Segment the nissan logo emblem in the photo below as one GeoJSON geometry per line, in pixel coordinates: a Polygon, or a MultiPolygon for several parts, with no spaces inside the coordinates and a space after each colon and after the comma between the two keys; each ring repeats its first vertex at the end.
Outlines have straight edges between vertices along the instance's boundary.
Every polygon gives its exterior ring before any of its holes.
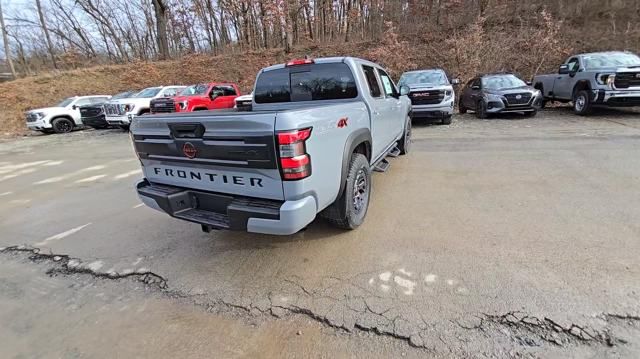
{"type": "Polygon", "coordinates": [[[197,154],[197,151],[195,147],[192,143],[188,142],[186,142],[183,146],[183,148],[182,149],[185,156],[191,159],[195,158],[197,154]]]}
{"type": "Polygon", "coordinates": [[[520,94],[516,95],[515,99],[516,98],[518,100],[522,99],[522,97],[520,94]]]}

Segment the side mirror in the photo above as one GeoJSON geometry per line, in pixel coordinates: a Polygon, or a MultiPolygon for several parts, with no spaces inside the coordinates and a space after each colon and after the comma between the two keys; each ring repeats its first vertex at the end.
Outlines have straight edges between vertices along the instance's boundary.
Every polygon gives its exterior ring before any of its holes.
{"type": "Polygon", "coordinates": [[[72,105],[72,109],[74,110],[78,109],[78,106],[76,105],[72,105]]]}
{"type": "Polygon", "coordinates": [[[461,83],[460,80],[461,79],[455,78],[451,80],[451,84],[454,85],[459,85],[461,83]]]}
{"type": "Polygon", "coordinates": [[[565,64],[559,66],[558,74],[569,74],[570,72],[569,65],[565,64]]]}
{"type": "Polygon", "coordinates": [[[401,96],[405,96],[409,94],[410,92],[410,88],[406,85],[401,85],[400,88],[400,94],[401,96]]]}

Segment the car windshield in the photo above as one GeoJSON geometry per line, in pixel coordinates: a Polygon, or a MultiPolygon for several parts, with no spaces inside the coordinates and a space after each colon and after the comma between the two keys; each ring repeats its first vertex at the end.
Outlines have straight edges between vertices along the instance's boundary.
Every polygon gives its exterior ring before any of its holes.
{"type": "Polygon", "coordinates": [[[124,92],[114,95],[111,99],[111,100],[127,98],[129,98],[136,93],[132,91],[126,91],[128,92],[124,92]]]}
{"type": "Polygon", "coordinates": [[[583,57],[584,65],[587,70],[601,68],[623,67],[630,66],[640,66],[640,57],[634,54],[628,53],[609,53],[607,54],[599,54],[587,55],[583,57]]]}
{"type": "Polygon", "coordinates": [[[160,92],[162,88],[158,87],[154,87],[152,88],[148,88],[141,91],[137,94],[132,97],[134,98],[151,98],[155,96],[160,92]]]}
{"type": "Polygon", "coordinates": [[[482,85],[484,89],[494,90],[514,88],[520,87],[527,86],[526,83],[514,75],[508,74],[510,75],[503,75],[487,76],[482,79],[482,85]]]}
{"type": "Polygon", "coordinates": [[[399,81],[399,85],[430,85],[435,86],[442,85],[446,85],[448,82],[446,75],[442,71],[438,70],[429,70],[431,71],[407,72],[402,75],[399,81]]]}
{"type": "Polygon", "coordinates": [[[186,88],[181,92],[180,91],[180,95],[185,96],[190,96],[201,95],[205,94],[208,87],[208,85],[206,84],[198,84],[196,85],[192,85],[186,88]]]}
{"type": "Polygon", "coordinates": [[[68,98],[64,100],[56,105],[58,107],[65,107],[71,104],[75,99],[76,98],[68,98]]]}

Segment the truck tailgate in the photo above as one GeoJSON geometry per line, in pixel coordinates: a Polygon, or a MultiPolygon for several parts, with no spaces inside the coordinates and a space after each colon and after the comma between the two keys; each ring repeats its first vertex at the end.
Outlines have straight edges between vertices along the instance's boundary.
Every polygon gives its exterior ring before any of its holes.
{"type": "Polygon", "coordinates": [[[137,154],[141,161],[146,179],[152,184],[160,184],[220,193],[268,199],[280,200],[284,199],[283,188],[277,161],[274,132],[276,116],[276,111],[246,112],[222,111],[204,111],[192,113],[144,116],[136,118],[131,127],[131,132],[137,154]]]}

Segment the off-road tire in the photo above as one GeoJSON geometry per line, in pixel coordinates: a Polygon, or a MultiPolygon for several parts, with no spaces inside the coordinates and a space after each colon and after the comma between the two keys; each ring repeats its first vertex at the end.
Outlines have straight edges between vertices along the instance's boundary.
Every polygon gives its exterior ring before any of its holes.
{"type": "Polygon", "coordinates": [[[443,117],[442,122],[443,125],[450,125],[452,122],[452,116],[450,115],[446,115],[448,116],[443,117]]]}
{"type": "Polygon", "coordinates": [[[460,100],[458,102],[458,110],[460,114],[466,114],[468,110],[464,105],[462,101],[462,98],[460,98],[460,100]]]}
{"type": "Polygon", "coordinates": [[[486,119],[488,116],[486,110],[486,102],[485,104],[484,100],[479,100],[476,105],[476,107],[475,114],[477,118],[482,119],[486,119]]]}
{"type": "Polygon", "coordinates": [[[410,152],[411,145],[412,125],[412,121],[410,117],[408,116],[405,124],[404,133],[402,137],[398,142],[398,148],[400,151],[400,155],[404,155],[410,152]]]}
{"type": "Polygon", "coordinates": [[[588,91],[584,90],[580,90],[575,93],[573,99],[573,105],[574,113],[581,116],[585,116],[591,114],[593,109],[591,105],[591,97],[588,91]]]}
{"type": "Polygon", "coordinates": [[[51,122],[53,131],[58,134],[67,133],[68,133],[72,132],[75,126],[75,125],[72,120],[71,120],[67,118],[56,118],[51,122]]]}
{"type": "Polygon", "coordinates": [[[320,215],[333,225],[339,228],[351,230],[356,228],[364,222],[368,208],[371,191],[371,170],[367,158],[363,155],[355,152],[351,157],[344,189],[336,201],[324,210],[320,215]],[[366,182],[366,186],[365,190],[366,200],[363,207],[356,211],[354,195],[356,188],[355,184],[356,180],[360,178],[360,175],[364,175],[366,182]]]}

